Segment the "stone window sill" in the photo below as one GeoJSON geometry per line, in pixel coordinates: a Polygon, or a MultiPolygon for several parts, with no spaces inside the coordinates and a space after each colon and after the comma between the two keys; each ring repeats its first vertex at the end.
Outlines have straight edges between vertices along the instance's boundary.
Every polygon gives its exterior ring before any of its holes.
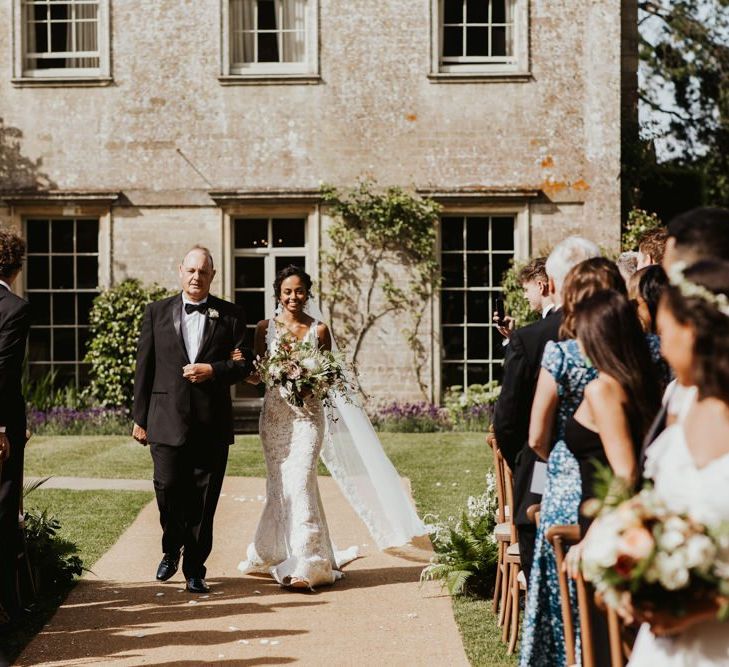
{"type": "Polygon", "coordinates": [[[10,81],[14,87],[102,87],[111,85],[113,82],[113,77],[49,77],[45,78],[35,77],[28,77],[14,78],[10,81]]]}
{"type": "Polygon", "coordinates": [[[220,84],[224,86],[253,85],[315,85],[321,83],[321,77],[317,74],[273,74],[259,73],[261,74],[222,75],[217,78],[220,84]]]}
{"type": "Polygon", "coordinates": [[[514,72],[505,71],[485,72],[475,72],[444,72],[428,73],[428,79],[434,83],[519,83],[528,82],[533,80],[532,74],[528,71],[514,72]]]}

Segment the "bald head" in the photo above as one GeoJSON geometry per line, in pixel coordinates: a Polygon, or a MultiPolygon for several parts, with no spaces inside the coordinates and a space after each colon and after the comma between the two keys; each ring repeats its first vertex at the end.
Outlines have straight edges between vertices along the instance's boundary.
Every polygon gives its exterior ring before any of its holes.
{"type": "Polygon", "coordinates": [[[194,246],[186,254],[179,268],[179,272],[182,291],[191,301],[196,302],[202,301],[208,296],[211,284],[215,274],[213,259],[209,250],[202,246],[194,246]]]}

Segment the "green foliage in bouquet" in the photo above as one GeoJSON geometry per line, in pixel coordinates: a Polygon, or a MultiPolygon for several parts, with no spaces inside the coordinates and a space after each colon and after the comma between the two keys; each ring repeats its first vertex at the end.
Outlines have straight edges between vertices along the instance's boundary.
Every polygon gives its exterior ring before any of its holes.
{"type": "Polygon", "coordinates": [[[490,473],[487,478],[487,490],[481,497],[469,497],[466,510],[462,514],[461,519],[454,525],[435,524],[431,537],[435,552],[432,562],[421,572],[421,581],[436,580],[446,586],[451,596],[469,594],[487,598],[493,590],[498,554],[498,549],[494,534],[497,505],[494,476],[490,473]]]}
{"type": "Polygon", "coordinates": [[[522,285],[519,280],[519,273],[526,264],[525,262],[520,262],[512,261],[509,268],[503,275],[501,285],[501,289],[503,294],[505,310],[506,314],[515,319],[515,326],[518,328],[539,320],[539,314],[531,309],[527,300],[524,294],[522,285]]]}
{"type": "Polygon", "coordinates": [[[641,209],[634,208],[629,212],[627,221],[624,226],[621,242],[622,251],[638,251],[639,239],[648,231],[662,226],[663,224],[659,217],[654,213],[650,213],[641,209]]]}
{"type": "Polygon", "coordinates": [[[91,338],[85,360],[91,367],[90,371],[91,379],[89,393],[98,404],[104,407],[117,407],[130,408],[133,400],[133,384],[137,343],[145,307],[149,303],[170,296],[172,292],[156,284],[145,288],[137,279],[129,279],[97,296],[90,314],[91,338]]]}
{"type": "Polygon", "coordinates": [[[330,317],[330,325],[335,336],[350,351],[355,367],[365,338],[378,322],[388,316],[403,314],[407,318],[401,330],[411,350],[413,368],[424,398],[428,399],[427,382],[423,377],[429,354],[421,340],[420,328],[430,308],[431,299],[440,282],[440,271],[436,253],[436,228],[441,207],[433,200],[420,198],[400,188],[393,187],[380,191],[373,182],[363,181],[350,191],[341,192],[331,186],[322,186],[322,198],[334,216],[334,223],[328,228],[329,246],[322,254],[323,284],[322,296],[330,317]]]}

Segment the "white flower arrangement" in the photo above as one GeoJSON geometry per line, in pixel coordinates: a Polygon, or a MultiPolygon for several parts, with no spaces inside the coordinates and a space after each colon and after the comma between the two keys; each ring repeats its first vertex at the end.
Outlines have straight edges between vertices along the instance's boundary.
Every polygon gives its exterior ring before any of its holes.
{"type": "Polygon", "coordinates": [[[716,294],[705,287],[697,284],[687,279],[684,273],[687,266],[687,262],[676,262],[671,267],[669,271],[669,279],[671,284],[679,289],[682,295],[687,298],[700,298],[715,307],[722,314],[729,317],[729,297],[722,293],[716,294]]]}

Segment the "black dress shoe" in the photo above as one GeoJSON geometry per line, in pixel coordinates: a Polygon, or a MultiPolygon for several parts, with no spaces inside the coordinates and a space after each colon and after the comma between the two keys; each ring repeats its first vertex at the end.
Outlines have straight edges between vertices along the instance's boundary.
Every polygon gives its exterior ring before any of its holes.
{"type": "Polygon", "coordinates": [[[157,571],[156,578],[159,581],[167,581],[177,572],[179,561],[179,554],[164,554],[157,571]]]}
{"type": "Polygon", "coordinates": [[[198,577],[192,577],[187,579],[186,584],[187,591],[193,593],[208,593],[210,589],[206,582],[204,578],[198,577]]]}

